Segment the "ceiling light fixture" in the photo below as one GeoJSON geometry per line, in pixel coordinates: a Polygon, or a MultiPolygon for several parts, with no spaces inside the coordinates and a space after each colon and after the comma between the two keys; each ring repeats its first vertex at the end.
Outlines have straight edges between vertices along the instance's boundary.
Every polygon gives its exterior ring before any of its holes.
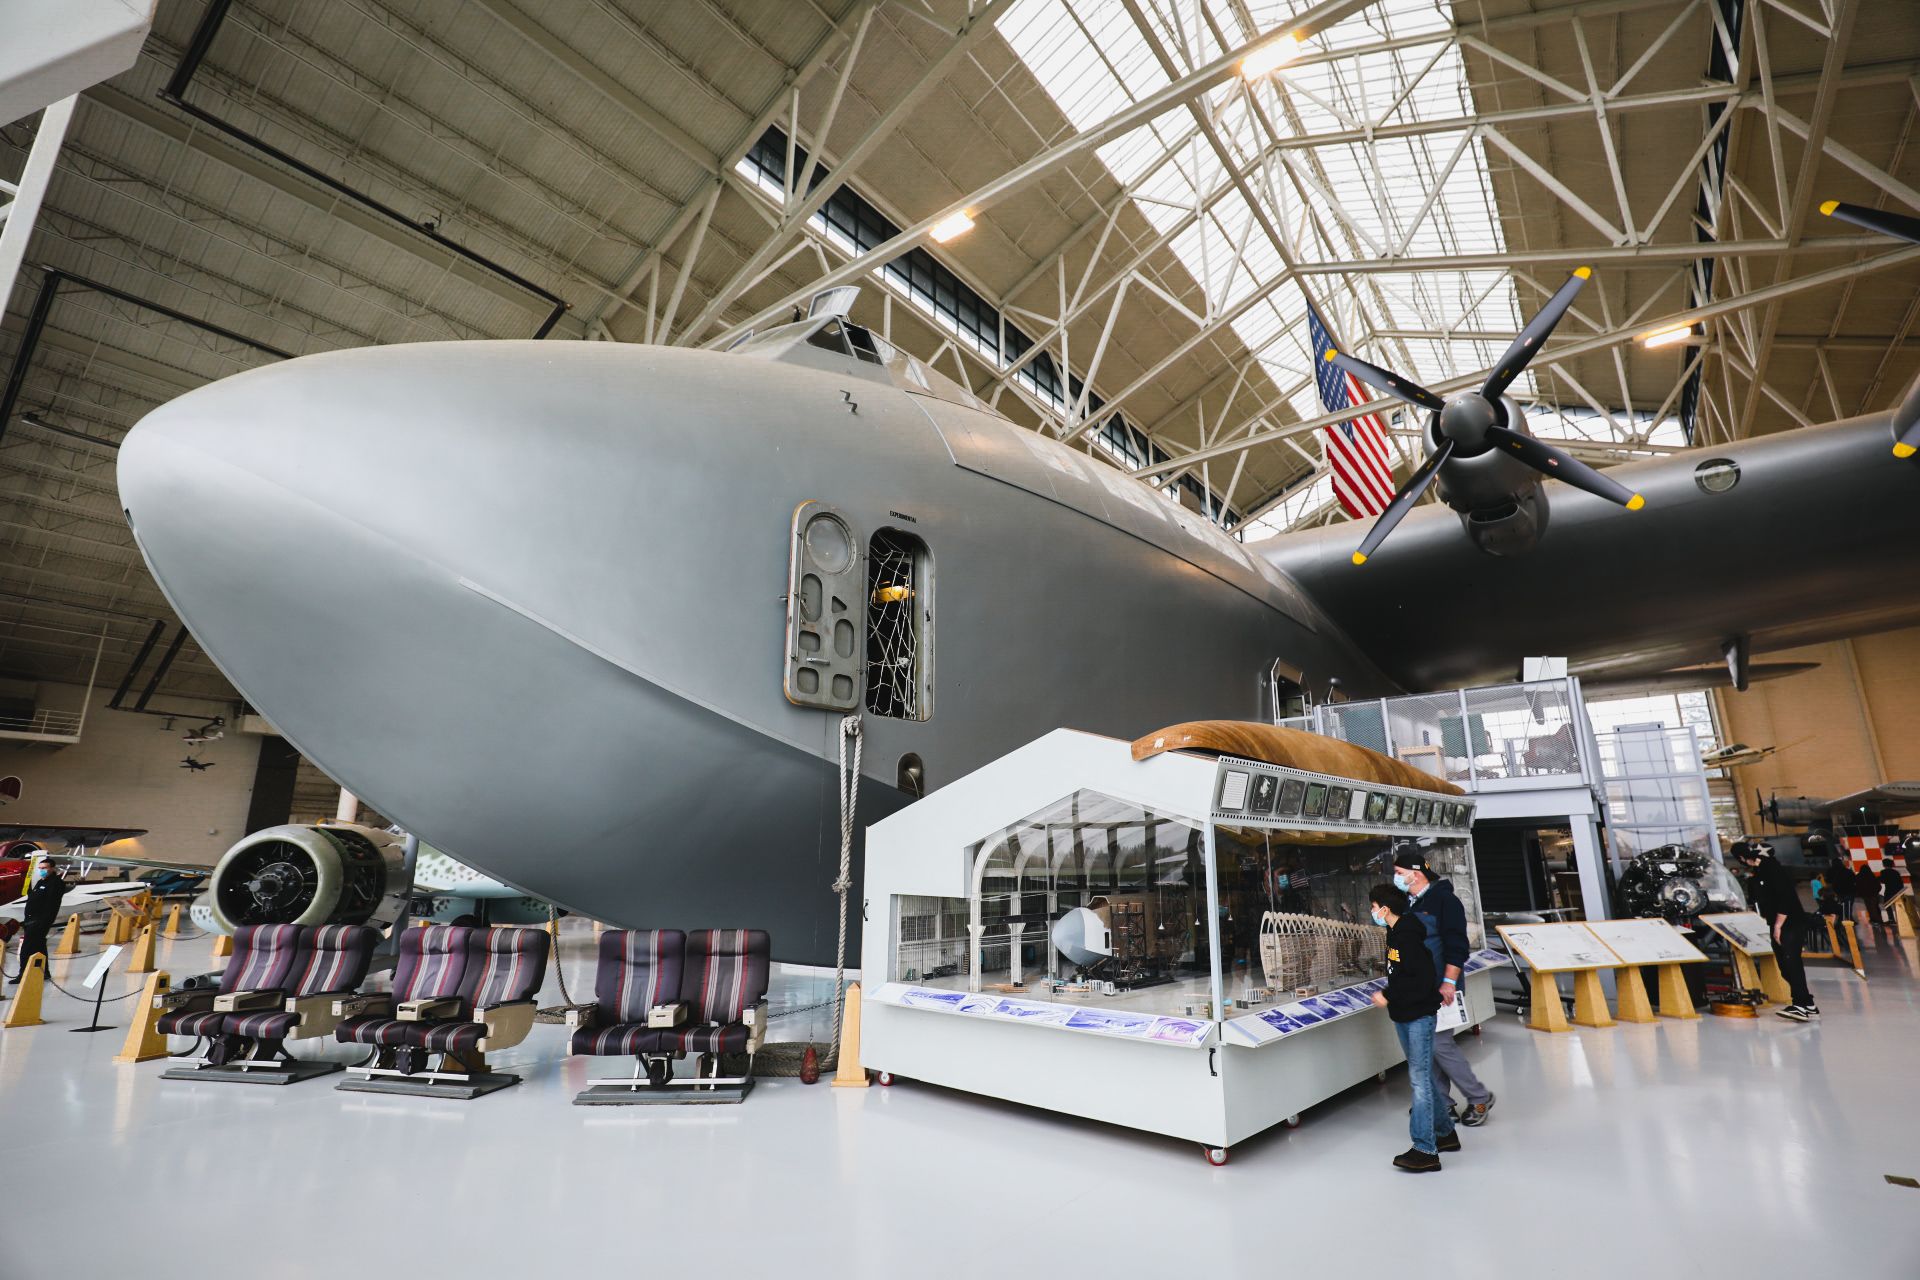
{"type": "Polygon", "coordinates": [[[1256,80],[1277,70],[1291,62],[1299,55],[1301,43],[1298,37],[1289,33],[1251,52],[1240,64],[1239,71],[1244,80],[1256,80]]]}
{"type": "Polygon", "coordinates": [[[1685,340],[1692,335],[1692,326],[1688,324],[1676,324],[1653,330],[1643,335],[1640,340],[1644,347],[1650,349],[1674,344],[1685,340]]]}
{"type": "Polygon", "coordinates": [[[966,211],[959,211],[935,224],[929,231],[930,238],[938,243],[945,243],[965,233],[974,226],[974,221],[966,211]]]}

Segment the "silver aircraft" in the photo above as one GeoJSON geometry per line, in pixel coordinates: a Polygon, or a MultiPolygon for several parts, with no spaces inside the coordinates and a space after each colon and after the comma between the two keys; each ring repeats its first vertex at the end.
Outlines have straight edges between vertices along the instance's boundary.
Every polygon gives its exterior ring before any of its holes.
{"type": "Polygon", "coordinates": [[[783,960],[832,959],[841,718],[863,715],[862,825],[1062,724],[1128,738],[1180,720],[1271,716],[1277,690],[1370,695],[1512,678],[1524,654],[1567,654],[1580,672],[1655,672],[1754,652],[1920,621],[1920,464],[1891,457],[1888,413],[1610,469],[1592,494],[1562,483],[1550,448],[1501,457],[1495,428],[1532,440],[1502,384],[1430,419],[1427,441],[1447,506],[1403,507],[1394,535],[1356,567],[1364,525],[1344,524],[1244,546],[1115,469],[1003,419],[958,386],[835,313],[760,332],[729,352],[591,342],[428,343],[328,352],[249,371],[185,394],[148,415],[125,440],[118,475],[127,518],[162,590],[235,687],[326,773],[419,837],[529,894],[620,925],[768,927],[783,960]]]}

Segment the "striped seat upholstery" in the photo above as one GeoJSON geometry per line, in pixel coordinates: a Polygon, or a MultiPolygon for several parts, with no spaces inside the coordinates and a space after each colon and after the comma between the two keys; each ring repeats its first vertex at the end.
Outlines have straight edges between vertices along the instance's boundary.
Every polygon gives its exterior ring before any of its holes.
{"type": "MultiPolygon", "coordinates": [[[[223,971],[216,991],[222,994],[246,991],[287,991],[296,963],[303,958],[305,929],[297,925],[274,925],[243,926],[233,931],[234,951],[223,971]]],[[[180,1011],[164,1012],[156,1022],[156,1029],[163,1034],[209,1038],[232,1030],[227,1021],[239,1016],[221,1011],[180,1011]]]]}
{"type": "Polygon", "coordinates": [[[377,930],[363,925],[328,925],[308,929],[307,943],[294,970],[290,994],[297,997],[352,992],[364,978],[380,936],[377,930]]]}
{"type": "Polygon", "coordinates": [[[296,1028],[300,1020],[299,1014],[282,1011],[258,1011],[225,1014],[226,1021],[222,1029],[225,1034],[265,1040],[282,1040],[296,1028]]]}
{"type": "Polygon", "coordinates": [[[763,930],[708,929],[691,932],[687,939],[686,962],[680,998],[691,1006],[691,1023],[725,1025],[739,1023],[744,1013],[766,996],[770,978],[770,939],[763,930]]]}
{"type": "Polygon", "coordinates": [[[366,1045],[397,1046],[413,1043],[409,1035],[426,1024],[377,1015],[347,1018],[335,1028],[335,1037],[340,1042],[366,1045]]]}
{"type": "Polygon", "coordinates": [[[162,1034],[201,1037],[219,1034],[222,1024],[230,1015],[223,1012],[178,1010],[162,1013],[156,1021],[157,1030],[162,1034]]]}
{"type": "Polygon", "coordinates": [[[548,932],[538,928],[494,928],[478,932],[474,942],[481,966],[472,1004],[481,1010],[534,998],[542,986],[550,944],[548,932]]]}
{"type": "Polygon", "coordinates": [[[217,990],[223,994],[239,991],[283,991],[287,989],[296,963],[302,956],[306,930],[296,925],[258,925],[240,927],[233,932],[234,951],[223,973],[217,990]]]}
{"type": "Polygon", "coordinates": [[[415,1030],[408,1041],[432,1052],[468,1053],[477,1048],[486,1031],[485,1025],[476,1021],[457,1022],[413,1023],[415,1030]]]}
{"type": "Polygon", "coordinates": [[[393,998],[396,1004],[414,1000],[448,998],[461,998],[461,1017],[471,1005],[471,987],[466,983],[473,960],[473,929],[465,926],[430,925],[406,930],[403,934],[393,985],[393,998]]]}
{"type": "Polygon", "coordinates": [[[672,1033],[649,1028],[644,1024],[652,1007],[681,1000],[686,935],[677,929],[654,930],[606,930],[600,938],[595,983],[596,1025],[576,1031],[570,1042],[570,1052],[594,1056],[628,1056],[662,1051],[662,1041],[672,1033]]]}
{"type": "Polygon", "coordinates": [[[745,1052],[750,1032],[744,1023],[736,1021],[725,1025],[696,1025],[658,1033],[663,1036],[662,1051],[680,1054],[697,1053],[719,1053],[736,1054],[745,1052]]]}

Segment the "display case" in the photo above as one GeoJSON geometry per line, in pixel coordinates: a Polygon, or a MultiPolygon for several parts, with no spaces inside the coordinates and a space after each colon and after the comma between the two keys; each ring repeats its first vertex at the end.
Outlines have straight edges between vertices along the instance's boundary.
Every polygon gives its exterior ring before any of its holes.
{"type": "Polygon", "coordinates": [[[867,854],[863,1064],[873,1069],[1199,1140],[1215,1153],[1394,1063],[1401,1055],[1385,1015],[1369,1001],[1384,973],[1384,931],[1369,922],[1368,890],[1389,878],[1398,844],[1414,841],[1465,904],[1474,956],[1463,988],[1469,1023],[1493,1011],[1484,969],[1501,960],[1485,947],[1469,841],[1473,802],[1448,784],[1361,749],[1337,744],[1363,777],[1301,767],[1299,743],[1324,741],[1260,726],[1277,760],[1178,751],[1136,761],[1130,744],[1065,729],[1046,736],[869,828],[867,854]]]}

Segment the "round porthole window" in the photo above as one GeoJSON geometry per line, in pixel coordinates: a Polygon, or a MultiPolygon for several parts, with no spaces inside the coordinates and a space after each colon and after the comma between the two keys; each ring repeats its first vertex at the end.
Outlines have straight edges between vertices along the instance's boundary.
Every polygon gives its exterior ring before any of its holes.
{"type": "Polygon", "coordinates": [[[1724,458],[1714,458],[1700,463],[1695,469],[1695,483],[1702,492],[1709,494],[1726,493],[1736,486],[1740,478],[1740,468],[1735,460],[1724,458]]]}
{"type": "Polygon", "coordinates": [[[807,551],[821,570],[829,575],[842,573],[853,563],[854,545],[850,531],[844,523],[833,515],[822,512],[814,515],[806,525],[803,536],[807,551]]]}

